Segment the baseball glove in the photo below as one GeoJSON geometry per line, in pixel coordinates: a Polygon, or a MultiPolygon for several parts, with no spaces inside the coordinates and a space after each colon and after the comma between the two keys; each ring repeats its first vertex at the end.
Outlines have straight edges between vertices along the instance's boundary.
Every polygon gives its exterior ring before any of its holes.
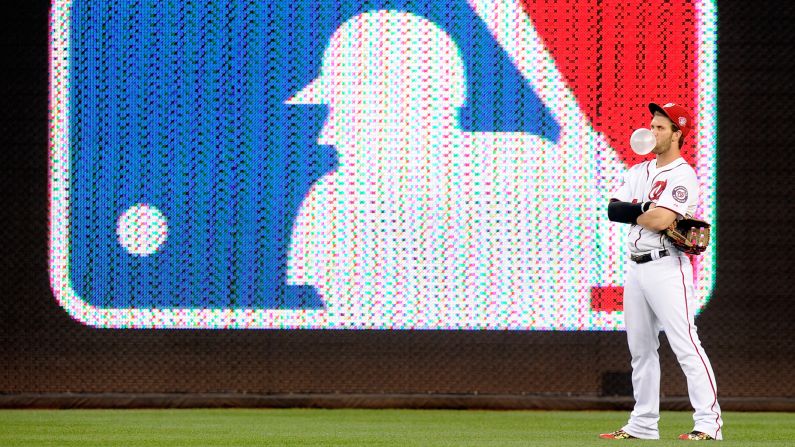
{"type": "Polygon", "coordinates": [[[698,255],[705,251],[708,245],[710,237],[710,224],[704,221],[693,218],[685,218],[674,222],[665,230],[665,234],[678,249],[689,254],[698,255]]]}

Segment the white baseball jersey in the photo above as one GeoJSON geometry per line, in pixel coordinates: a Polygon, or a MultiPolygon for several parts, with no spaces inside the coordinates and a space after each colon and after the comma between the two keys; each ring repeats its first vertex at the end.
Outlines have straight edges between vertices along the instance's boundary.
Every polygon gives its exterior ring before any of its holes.
{"type": "MultiPolygon", "coordinates": [[[[656,160],[652,160],[638,164],[629,169],[620,188],[613,194],[612,198],[623,202],[642,203],[648,201],[654,202],[656,206],[668,209],[676,213],[680,219],[685,216],[693,216],[697,207],[699,192],[696,175],[693,168],[681,157],[659,169],[656,165],[656,160]]],[[[661,233],[653,232],[638,225],[631,225],[628,240],[629,251],[635,254],[674,247],[661,233]]]]}

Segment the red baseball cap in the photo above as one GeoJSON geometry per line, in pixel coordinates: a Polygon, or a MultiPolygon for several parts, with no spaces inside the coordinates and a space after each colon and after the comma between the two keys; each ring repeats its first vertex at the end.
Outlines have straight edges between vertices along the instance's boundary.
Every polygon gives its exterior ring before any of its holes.
{"type": "Polygon", "coordinates": [[[649,109],[653,115],[655,112],[659,112],[668,117],[679,129],[682,133],[683,137],[688,134],[692,127],[692,118],[686,109],[682,106],[672,103],[668,103],[662,106],[654,103],[649,103],[649,109]]]}

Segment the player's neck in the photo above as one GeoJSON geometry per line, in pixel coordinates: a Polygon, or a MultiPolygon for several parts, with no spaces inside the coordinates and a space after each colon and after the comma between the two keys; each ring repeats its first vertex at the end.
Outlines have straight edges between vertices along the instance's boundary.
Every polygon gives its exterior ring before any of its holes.
{"type": "Polygon", "coordinates": [[[656,168],[661,168],[675,161],[681,156],[680,151],[678,148],[672,146],[670,149],[664,152],[657,155],[656,164],[656,168]]]}

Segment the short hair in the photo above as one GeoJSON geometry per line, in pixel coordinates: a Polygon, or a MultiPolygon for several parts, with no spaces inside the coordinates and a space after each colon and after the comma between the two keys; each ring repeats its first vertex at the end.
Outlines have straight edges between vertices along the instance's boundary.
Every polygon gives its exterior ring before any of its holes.
{"type": "MultiPolygon", "coordinates": [[[[681,134],[678,143],[679,148],[681,149],[684,144],[684,138],[685,140],[684,134],[681,134]]],[[[679,131],[680,131],[680,129],[676,124],[672,122],[672,129],[674,132],[679,131]]]]}

